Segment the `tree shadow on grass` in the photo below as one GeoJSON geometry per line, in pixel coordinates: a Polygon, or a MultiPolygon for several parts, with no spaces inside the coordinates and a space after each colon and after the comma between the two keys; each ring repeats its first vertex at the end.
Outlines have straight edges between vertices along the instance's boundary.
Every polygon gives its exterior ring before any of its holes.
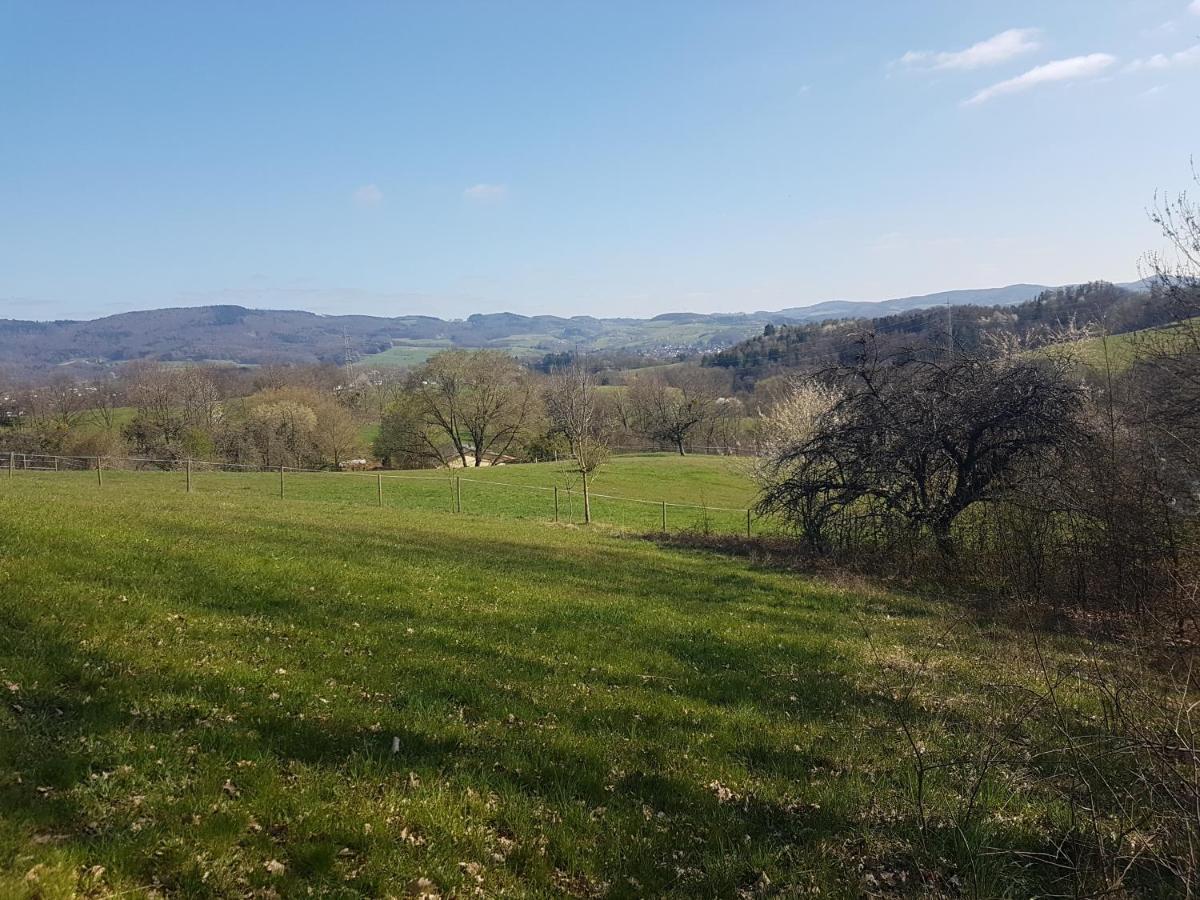
{"type": "MultiPolygon", "coordinates": [[[[638,547],[586,546],[583,553],[490,536],[487,545],[464,545],[442,533],[406,533],[402,542],[380,538],[378,528],[346,523],[334,537],[310,537],[272,527],[254,533],[259,541],[285,540],[295,568],[292,584],[222,570],[199,548],[211,529],[171,520],[182,549],[157,564],[151,587],[162,605],[198,620],[245,620],[249,645],[258,620],[285,623],[312,646],[355,618],[378,635],[355,648],[383,649],[404,622],[447,627],[422,630],[420,653],[341,676],[355,688],[364,677],[388,677],[408,693],[385,710],[380,732],[368,728],[379,706],[349,702],[317,717],[299,718],[299,707],[258,705],[229,722],[212,711],[237,709],[247,698],[245,681],[189,667],[196,648],[166,648],[159,659],[139,664],[66,640],[53,611],[6,606],[9,654],[33,647],[49,674],[23,701],[6,755],[23,781],[5,782],[0,798],[6,817],[38,831],[64,832],[71,844],[115,867],[132,865],[121,849],[148,850],[164,832],[188,842],[188,831],[175,823],[136,834],[89,827],[89,811],[73,790],[93,774],[120,766],[129,741],[195,746],[198,762],[223,767],[241,758],[266,760],[288,785],[297,766],[389,796],[405,792],[410,769],[425,783],[493,793],[566,819],[575,805],[609,808],[609,818],[592,825],[561,825],[549,837],[549,865],[611,880],[613,895],[690,891],[675,870],[696,869],[702,880],[692,893],[725,894],[752,883],[760,860],[794,845],[853,841],[864,829],[857,810],[818,810],[779,796],[748,794],[733,798],[670,765],[698,728],[727,732],[706,765],[717,771],[740,764],[755,779],[804,781],[802,765],[826,765],[811,751],[789,754],[776,738],[727,730],[759,721],[817,725],[848,711],[878,717],[877,699],[854,686],[828,641],[839,635],[836,604],[810,598],[793,608],[764,591],[764,576],[739,571],[712,578],[690,558],[640,560],[638,547]],[[535,582],[571,602],[542,614],[523,607],[519,618],[539,631],[516,643],[480,618],[479,603],[428,611],[411,593],[395,605],[341,595],[348,566],[357,577],[354,594],[383,596],[400,579],[434,571],[486,573],[500,559],[507,568],[540,573],[535,582]],[[716,614],[752,618],[780,632],[803,630],[811,641],[802,649],[761,644],[704,618],[716,614]],[[585,683],[598,699],[581,706],[545,691],[571,679],[585,683]],[[422,708],[472,716],[486,728],[437,727],[422,708]],[[649,608],[674,616],[672,627],[648,632],[644,617],[649,608]],[[564,834],[591,845],[586,864],[564,834]],[[296,585],[316,586],[316,598],[297,597],[296,585]],[[95,672],[127,674],[98,686],[95,672]],[[517,715],[509,726],[496,721],[506,707],[517,715]],[[541,731],[546,713],[554,714],[553,731],[541,731]],[[558,647],[571,647],[570,658],[554,659],[558,647]],[[633,671],[643,660],[655,664],[652,672],[633,671]],[[186,698],[159,710],[156,700],[186,698]]],[[[333,886],[340,846],[370,857],[389,853],[346,823],[294,826],[279,839],[278,852],[296,853],[296,876],[333,886]]],[[[166,824],[187,809],[217,802],[250,814],[262,792],[247,775],[237,798],[223,795],[218,779],[155,811],[166,824]]],[[[83,592],[94,541],[60,538],[41,549],[50,558],[75,560],[69,568],[83,592]]],[[[147,852],[129,873],[140,880],[183,878],[147,852]]],[[[146,568],[110,566],[105,588],[139,587],[146,568]]],[[[518,832],[524,813],[505,803],[484,815],[492,826],[518,832]]],[[[311,659],[313,676],[337,674],[332,643],[311,659]]],[[[520,877],[546,880],[545,863],[526,858],[520,877]]],[[[442,846],[459,840],[450,828],[429,825],[431,839],[442,846]]],[[[384,879],[358,885],[366,894],[396,888],[384,879]]],[[[291,789],[322,804],[321,787],[300,785],[291,789]]],[[[912,706],[905,713],[927,725],[928,713],[912,706]]],[[[304,681],[296,689],[308,699],[318,686],[304,681]]],[[[478,574],[464,588],[487,581],[478,574]]]]}

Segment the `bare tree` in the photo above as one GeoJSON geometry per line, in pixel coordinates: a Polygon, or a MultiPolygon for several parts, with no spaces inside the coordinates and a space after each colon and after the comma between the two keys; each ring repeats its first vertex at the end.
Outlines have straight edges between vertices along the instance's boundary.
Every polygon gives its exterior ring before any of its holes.
{"type": "Polygon", "coordinates": [[[316,407],[316,425],[315,442],[316,448],[323,458],[331,462],[336,466],[362,452],[364,444],[360,431],[349,411],[331,397],[326,397],[316,407]]]}
{"type": "Polygon", "coordinates": [[[475,351],[447,351],[434,356],[410,378],[408,390],[418,403],[422,424],[421,433],[414,436],[446,466],[452,460],[440,438],[444,437],[463,466],[481,466],[488,457],[498,458],[507,454],[523,436],[536,410],[536,393],[528,373],[515,359],[498,351],[479,350],[475,351]]]}
{"type": "Polygon", "coordinates": [[[600,401],[595,377],[576,361],[571,367],[555,371],[548,379],[545,387],[546,409],[552,428],[564,437],[570,450],[573,467],[582,479],[584,522],[590,523],[590,499],[588,489],[588,478],[608,459],[611,430],[611,419],[605,406],[600,401]]]}
{"type": "Polygon", "coordinates": [[[1048,458],[1074,438],[1081,398],[1060,363],[961,353],[943,361],[910,357],[880,357],[870,337],[863,339],[858,363],[837,373],[845,391],[812,435],[775,453],[769,464],[770,477],[758,508],[765,514],[777,514],[799,526],[812,546],[821,546],[827,524],[837,515],[863,515],[895,520],[910,531],[929,531],[944,555],[955,555],[950,530],[961,513],[974,504],[999,499],[1017,489],[1028,466],[1048,458]]]}
{"type": "Polygon", "coordinates": [[[716,407],[717,395],[712,380],[693,367],[678,372],[669,377],[662,375],[643,375],[636,377],[628,390],[628,398],[634,430],[649,439],[669,444],[681,455],[685,455],[687,443],[693,434],[703,430],[702,426],[712,418],[716,407]]]}
{"type": "Polygon", "coordinates": [[[90,408],[90,415],[94,424],[108,432],[115,432],[117,420],[117,411],[120,407],[122,398],[120,386],[112,377],[95,379],[88,387],[88,393],[90,408]]]}
{"type": "Polygon", "coordinates": [[[174,459],[187,455],[206,455],[213,450],[213,435],[221,415],[221,398],[209,373],[199,366],[176,368],[151,363],[133,365],[128,369],[129,399],[136,408],[134,418],[124,429],[126,436],[139,452],[174,459]]]}
{"type": "MultiPolygon", "coordinates": [[[[1150,254],[1146,260],[1152,290],[1170,303],[1176,321],[1146,334],[1139,344],[1139,360],[1145,386],[1141,399],[1146,414],[1144,423],[1157,434],[1162,450],[1193,470],[1200,465],[1200,205],[1184,191],[1173,198],[1158,198],[1150,219],[1160,228],[1170,247],[1169,254],[1150,254]]],[[[1200,186],[1200,173],[1193,166],[1193,178],[1200,186]]]]}

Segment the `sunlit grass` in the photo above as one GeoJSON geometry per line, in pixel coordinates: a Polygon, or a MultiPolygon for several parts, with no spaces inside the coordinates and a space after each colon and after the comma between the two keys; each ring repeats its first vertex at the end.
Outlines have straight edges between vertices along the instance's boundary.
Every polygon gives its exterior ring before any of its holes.
{"type": "MultiPolygon", "coordinates": [[[[709,554],[677,552],[594,529],[414,508],[280,499],[262,481],[239,492],[163,490],[157,476],[110,473],[101,489],[87,475],[23,474],[0,482],[0,897],[115,893],[232,896],[269,892],[345,896],[730,896],[752,894],[859,896],[870,884],[942,885],[969,863],[985,895],[1036,893],[1036,874],[998,858],[963,860],[951,828],[920,837],[914,828],[911,775],[863,628],[900,664],[927,650],[940,655],[927,703],[953,704],[958,729],[973,727],[975,690],[1012,648],[1006,633],[973,633],[967,644],[945,642],[946,609],[910,598],[847,590],[709,554]]],[[[1039,846],[1037,798],[1021,797],[988,837],[1000,847],[1039,846]]],[[[933,795],[935,817],[953,802],[933,795]]]]}

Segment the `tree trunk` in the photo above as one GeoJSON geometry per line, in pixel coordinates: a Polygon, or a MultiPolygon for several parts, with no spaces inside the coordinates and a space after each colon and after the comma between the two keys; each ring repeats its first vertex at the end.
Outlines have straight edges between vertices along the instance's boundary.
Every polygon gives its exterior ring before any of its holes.
{"type": "Polygon", "coordinates": [[[582,471],[583,508],[584,520],[585,524],[590,524],[591,520],[590,511],[590,499],[588,491],[587,473],[582,471]]]}
{"type": "Polygon", "coordinates": [[[685,455],[684,442],[682,437],[676,439],[676,444],[678,451],[679,455],[683,456],[685,455]]]}
{"type": "Polygon", "coordinates": [[[933,524],[933,532],[936,544],[942,555],[948,559],[952,559],[956,558],[956,551],[951,534],[950,525],[950,521],[938,521],[933,524]]]}

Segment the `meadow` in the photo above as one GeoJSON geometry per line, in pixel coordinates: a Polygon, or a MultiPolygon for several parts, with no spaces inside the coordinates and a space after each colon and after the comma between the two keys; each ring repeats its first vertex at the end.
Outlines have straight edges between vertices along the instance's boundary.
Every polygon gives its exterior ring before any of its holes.
{"type": "MultiPolygon", "coordinates": [[[[954,816],[963,798],[951,782],[931,782],[922,829],[914,805],[914,776],[895,715],[901,708],[931,749],[966,742],[995,716],[987,685],[1014,676],[1026,642],[1003,626],[968,620],[952,605],[856,583],[815,580],[711,553],[679,550],[610,530],[551,523],[544,509],[524,520],[393,503],[367,511],[376,484],[364,478],[365,498],[305,497],[300,476],[290,476],[286,500],[270,490],[270,474],[240,490],[179,490],[180,473],[107,473],[102,488],[89,473],[20,473],[0,479],[0,896],[425,896],[618,897],[942,895],[1029,896],[1053,873],[1013,857],[1054,845],[1053,808],[1036,785],[987,780],[984,795],[1003,798],[1002,812],[965,825],[954,816]],[[897,691],[896,682],[919,668],[929,674],[917,690],[897,691]],[[1001,852],[967,853],[963,836],[1001,852]]],[[[608,467],[607,486],[631,491],[651,480],[663,495],[692,496],[698,488],[685,475],[663,476],[668,463],[689,466],[715,498],[736,499],[730,460],[628,459],[608,467]]],[[[538,466],[478,472],[480,478],[535,479],[538,466]]],[[[1046,652],[1070,654],[1072,642],[1047,639],[1046,652]]]]}
{"type": "MultiPolygon", "coordinates": [[[[557,487],[557,522],[583,524],[582,484],[567,462],[549,462],[448,470],[350,472],[286,470],[284,488],[286,498],[344,504],[365,508],[377,507],[547,521],[556,521],[555,491],[557,487]]],[[[746,510],[755,503],[754,485],[749,476],[749,461],[740,458],[651,453],[612,457],[589,481],[593,524],[604,528],[637,532],[694,530],[730,534],[746,533],[746,510]]],[[[277,471],[248,471],[222,465],[194,462],[191,483],[193,493],[242,496],[248,499],[279,497],[280,479],[277,471]]],[[[166,493],[186,490],[187,478],[179,466],[167,472],[150,464],[133,471],[119,461],[109,461],[103,477],[106,490],[119,492],[134,484],[166,493]]],[[[57,472],[59,477],[95,484],[95,470],[57,472]]],[[[759,533],[773,527],[771,523],[754,520],[751,528],[759,533]]],[[[33,465],[49,466],[47,459],[34,459],[33,465]]]]}

